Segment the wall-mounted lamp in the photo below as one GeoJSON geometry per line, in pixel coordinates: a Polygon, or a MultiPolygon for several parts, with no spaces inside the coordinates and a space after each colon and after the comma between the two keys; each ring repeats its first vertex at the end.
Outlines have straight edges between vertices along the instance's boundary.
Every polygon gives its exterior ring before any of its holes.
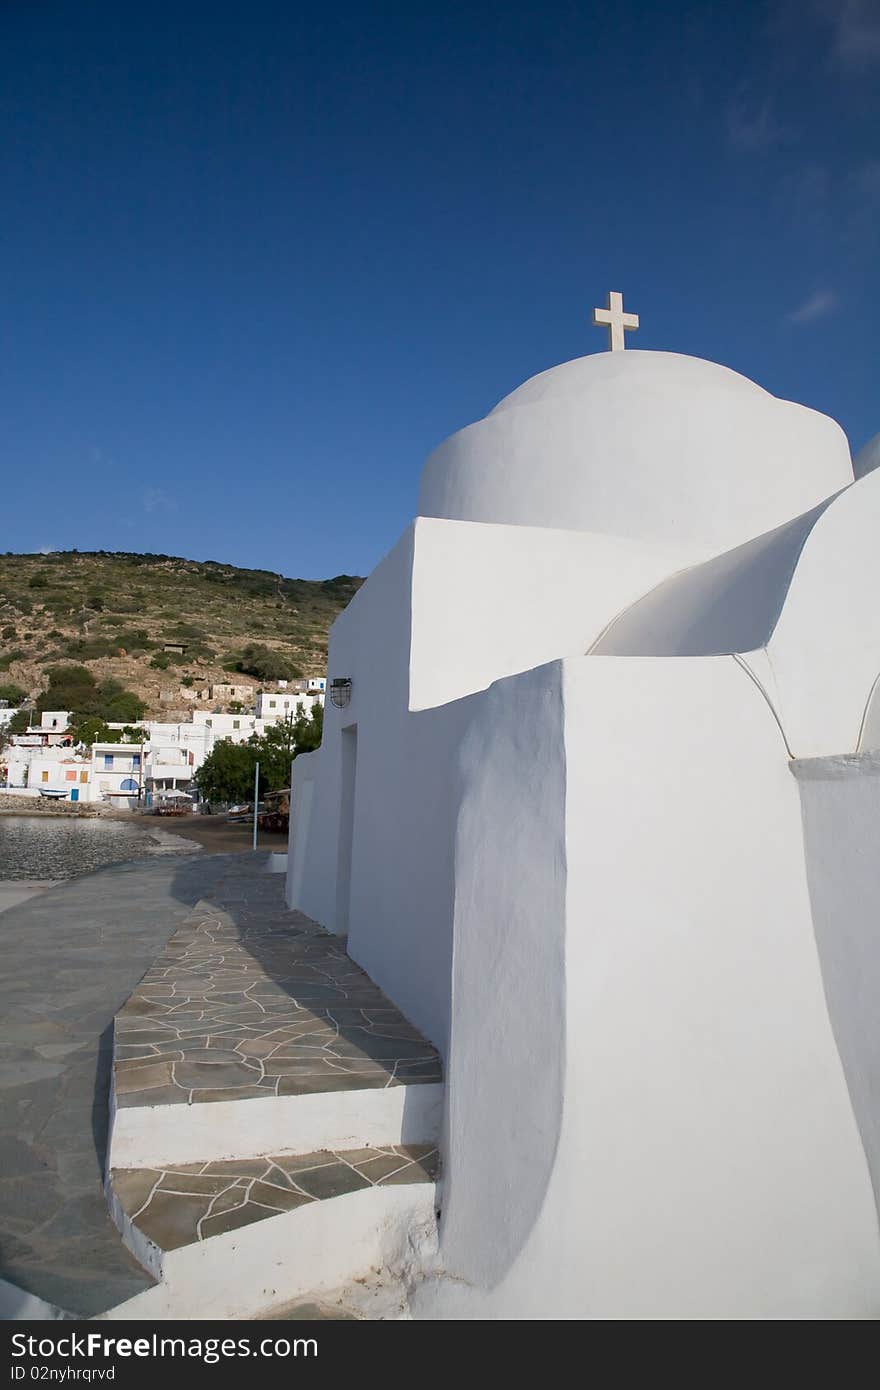
{"type": "Polygon", "coordinates": [[[332,704],[338,708],[345,708],[350,704],[352,687],[352,678],[335,678],[330,681],[330,696],[332,704]]]}

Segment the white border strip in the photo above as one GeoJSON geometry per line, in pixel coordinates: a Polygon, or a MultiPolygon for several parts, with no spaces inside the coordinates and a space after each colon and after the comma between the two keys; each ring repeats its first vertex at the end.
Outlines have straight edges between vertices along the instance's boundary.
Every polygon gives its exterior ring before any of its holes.
{"type": "Polygon", "coordinates": [[[423,1183],[372,1187],[320,1201],[160,1255],[162,1282],[109,1310],[102,1319],[244,1319],[295,1300],[342,1288],[356,1279],[389,1277],[399,1285],[398,1315],[405,1313],[407,1286],[436,1258],[435,1184],[423,1183]]]}
{"type": "Polygon", "coordinates": [[[259,1157],[274,1154],[299,1154],[322,1150],[437,1142],[440,1136],[444,1085],[438,1082],[373,1089],[318,1092],[297,1096],[168,1105],[117,1107],[115,1089],[111,1091],[111,1129],[107,1169],[161,1167],[168,1164],[259,1157]]]}

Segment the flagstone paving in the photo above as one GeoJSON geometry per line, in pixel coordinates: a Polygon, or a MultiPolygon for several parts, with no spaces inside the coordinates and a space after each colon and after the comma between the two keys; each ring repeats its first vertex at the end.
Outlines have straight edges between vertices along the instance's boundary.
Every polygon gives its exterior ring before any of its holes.
{"type": "Polygon", "coordinates": [[[282,875],[239,872],[217,886],[210,902],[201,902],[172,938],[117,1017],[115,1082],[118,1107],[200,1103],[428,1083],[443,1080],[438,1054],[346,952],[344,944],[302,914],[284,908],[282,875]]]}
{"type": "MultiPolygon", "coordinates": [[[[441,1079],[438,1056],[346,954],[342,943],[308,920],[283,908],[281,875],[265,873],[265,854],[179,857],[116,865],[56,887],[0,915],[0,1019],[0,1279],[76,1316],[92,1317],[152,1286],[152,1279],[127,1252],[110,1217],[103,1190],[114,1016],[118,1016],[119,1059],[116,1080],[120,1105],[291,1095],[312,1090],[415,1084],[441,1079]]],[[[417,1180],[380,1172],[383,1160],[403,1163],[405,1152],[383,1150],[377,1158],[336,1157],[288,1184],[264,1183],[263,1172],[183,1174],[191,1183],[198,1178],[194,1224],[227,1214],[230,1221],[252,1219],[252,1208],[271,1214],[301,1200],[317,1200],[321,1183],[417,1180]],[[203,1191],[219,1176],[227,1193],[207,1216],[203,1191]]],[[[429,1156],[409,1150],[412,1174],[429,1156]]]]}
{"type": "Polygon", "coordinates": [[[238,856],[188,856],[115,865],[66,882],[0,914],[0,1279],[66,1310],[88,1317],[151,1286],[152,1280],[124,1248],[108,1211],[103,1186],[112,1049],[112,1018],[171,934],[238,856]]]}
{"type": "Polygon", "coordinates": [[[327,1151],[297,1156],[283,1155],[251,1160],[231,1160],[176,1166],[164,1169],[115,1170],[112,1177],[113,1190],[131,1222],[163,1251],[173,1250],[312,1203],[374,1186],[435,1182],[438,1171],[438,1151],[430,1145],[377,1147],[348,1151],[327,1151]]]}

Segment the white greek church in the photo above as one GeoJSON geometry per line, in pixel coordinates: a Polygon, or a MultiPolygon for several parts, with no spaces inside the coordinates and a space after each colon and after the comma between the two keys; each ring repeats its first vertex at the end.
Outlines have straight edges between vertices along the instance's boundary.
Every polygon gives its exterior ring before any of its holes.
{"type": "Polygon", "coordinates": [[[769,393],[725,366],[673,353],[623,349],[638,321],[614,294],[594,319],[608,328],[610,349],[541,372],[439,447],[423,467],[416,517],[332,628],[323,747],[295,760],[287,903],[347,939],[349,953],[442,1054],[446,1076],[438,1253],[411,1295],[412,1316],[429,1318],[728,1319],[862,1319],[880,1315],[880,932],[880,445],[852,459],[844,432],[831,418],[769,393]]]}

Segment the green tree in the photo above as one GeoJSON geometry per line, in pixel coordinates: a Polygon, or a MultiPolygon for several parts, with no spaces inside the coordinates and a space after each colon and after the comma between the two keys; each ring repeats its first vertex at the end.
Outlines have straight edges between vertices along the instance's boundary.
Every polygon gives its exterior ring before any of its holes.
{"type": "Polygon", "coordinates": [[[299,709],[295,718],[288,717],[269,726],[262,736],[254,736],[250,741],[260,765],[260,790],[279,790],[290,786],[291,762],[301,753],[312,751],[320,746],[323,723],[323,708],[316,704],[308,714],[299,709]]]}
{"type": "Polygon", "coordinates": [[[224,658],[224,664],[226,669],[240,672],[264,681],[287,680],[298,678],[302,674],[284,654],[277,652],[258,644],[251,643],[246,646],[240,655],[224,658]]]}
{"type": "Polygon", "coordinates": [[[122,722],[134,721],[143,717],[145,710],[144,702],[133,692],[128,690],[117,680],[109,678],[97,685],[97,709],[107,721],[122,722]]]}
{"type": "Polygon", "coordinates": [[[122,732],[118,730],[111,730],[103,719],[95,715],[87,715],[72,719],[70,728],[76,742],[91,746],[94,742],[105,743],[118,743],[122,741],[122,732]]]}
{"type": "Polygon", "coordinates": [[[138,744],[145,738],[145,731],[135,726],[127,726],[122,729],[111,729],[104,719],[94,714],[73,719],[70,726],[76,742],[90,746],[94,743],[133,743],[138,744]]]}
{"type": "Polygon", "coordinates": [[[216,744],[198,771],[197,778],[200,791],[208,800],[233,802],[249,800],[253,794],[255,767],[258,755],[252,743],[237,744],[229,740],[222,740],[216,744]]]}
{"type": "Polygon", "coordinates": [[[80,665],[63,665],[50,668],[48,686],[38,699],[36,707],[38,713],[52,709],[67,709],[80,718],[92,716],[104,721],[128,722],[140,719],[144,712],[143,702],[117,680],[108,678],[98,684],[89,669],[80,665]]]}
{"type": "Polygon", "coordinates": [[[263,735],[255,735],[245,744],[236,744],[229,740],[218,742],[199,770],[197,779],[200,790],[207,799],[221,801],[250,801],[253,796],[256,763],[259,762],[259,794],[288,787],[290,783],[291,763],[300,753],[310,751],[321,744],[323,708],[316,704],[309,715],[300,710],[295,718],[282,719],[269,727],[263,735]]]}
{"type": "Polygon", "coordinates": [[[97,685],[94,677],[88,669],[80,665],[70,664],[49,668],[47,689],[37,698],[36,709],[38,714],[50,709],[67,709],[83,715],[97,712],[97,685]]]}
{"type": "Polygon", "coordinates": [[[307,752],[313,751],[320,747],[322,741],[324,708],[320,703],[314,703],[310,715],[305,714],[304,710],[299,711],[294,724],[295,742],[295,751],[294,756],[307,752]]]}
{"type": "Polygon", "coordinates": [[[295,757],[296,745],[295,720],[284,719],[270,726],[262,736],[254,736],[250,743],[260,764],[260,782],[261,790],[278,790],[289,786],[291,761],[295,757]]]}
{"type": "Polygon", "coordinates": [[[17,707],[26,697],[26,692],[20,687],[12,683],[0,684],[0,700],[5,700],[9,707],[17,707]]]}

